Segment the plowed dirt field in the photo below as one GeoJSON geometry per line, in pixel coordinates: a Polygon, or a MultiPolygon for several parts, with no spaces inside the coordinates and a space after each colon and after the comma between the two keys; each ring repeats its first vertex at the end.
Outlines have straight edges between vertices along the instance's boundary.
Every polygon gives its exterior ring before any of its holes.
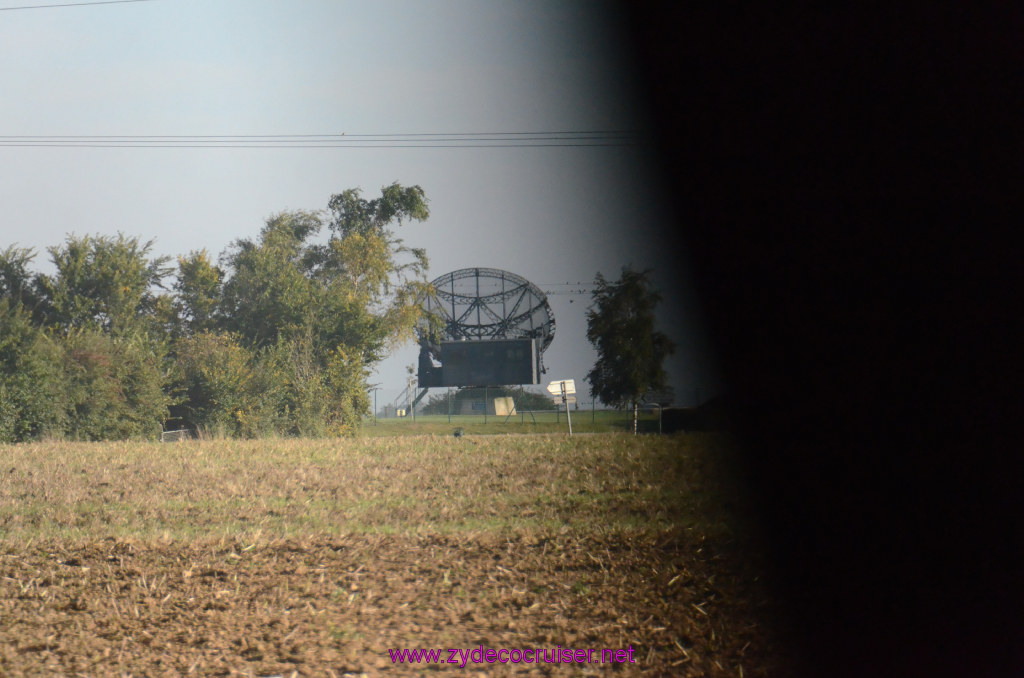
{"type": "Polygon", "coordinates": [[[420,675],[440,670],[457,675],[552,675],[747,676],[783,675],[783,662],[772,632],[774,609],[751,553],[742,548],[730,509],[736,500],[713,463],[723,444],[711,438],[632,439],[626,436],[593,436],[588,440],[508,438],[457,442],[431,438],[411,442],[203,443],[172,445],[45,445],[1,448],[0,523],[0,675],[7,676],[269,676],[420,675]],[[631,649],[635,663],[525,663],[473,661],[468,651],[494,649],[631,649]],[[440,664],[399,662],[388,651],[440,648],[440,664]]]}

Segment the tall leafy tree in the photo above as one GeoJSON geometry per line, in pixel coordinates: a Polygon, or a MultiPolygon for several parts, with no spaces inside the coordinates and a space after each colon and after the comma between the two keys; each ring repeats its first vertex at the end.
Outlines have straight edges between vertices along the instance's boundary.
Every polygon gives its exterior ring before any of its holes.
{"type": "Polygon", "coordinates": [[[420,313],[418,300],[429,284],[424,280],[428,262],[424,250],[406,247],[393,231],[408,221],[425,221],[429,216],[428,201],[420,186],[405,187],[396,183],[383,187],[379,198],[365,199],[357,188],[332,196],[325,212],[286,212],[270,217],[257,240],[237,240],[223,259],[227,273],[219,313],[222,328],[236,334],[253,351],[275,351],[293,375],[289,409],[301,423],[300,432],[309,432],[316,417],[327,420],[325,431],[348,430],[366,409],[365,380],[371,365],[383,358],[391,347],[411,336],[420,313]],[[339,412],[347,421],[336,420],[339,412]],[[325,402],[330,406],[320,414],[325,402]]]}
{"type": "Polygon", "coordinates": [[[242,337],[252,347],[261,348],[274,344],[278,339],[296,336],[316,321],[317,311],[316,289],[309,273],[309,256],[307,240],[321,229],[321,217],[315,213],[293,212],[271,216],[262,230],[258,242],[247,239],[236,241],[226,257],[231,276],[224,285],[221,315],[227,328],[242,337]]]}
{"type": "Polygon", "coordinates": [[[39,276],[39,286],[48,306],[49,323],[63,330],[90,328],[117,333],[140,327],[153,317],[158,297],[154,291],[162,286],[162,281],[172,271],[167,267],[168,257],[150,257],[153,241],[142,243],[138,239],[120,234],[116,236],[69,236],[63,245],[47,249],[57,270],[54,276],[39,276]]]}
{"type": "Polygon", "coordinates": [[[0,300],[7,300],[14,306],[21,306],[34,311],[39,311],[40,299],[35,280],[28,267],[35,256],[35,252],[30,248],[20,248],[13,245],[0,251],[0,300]]]}
{"type": "Polygon", "coordinates": [[[327,246],[318,250],[320,254],[316,276],[327,282],[334,292],[330,296],[333,311],[338,313],[332,331],[337,337],[362,336],[364,342],[345,342],[351,351],[357,348],[363,361],[370,364],[382,359],[390,347],[413,336],[413,329],[420,316],[419,299],[429,286],[424,278],[428,265],[425,249],[406,247],[401,239],[395,236],[393,228],[409,221],[425,221],[429,216],[428,201],[422,188],[418,186],[405,187],[395,183],[382,188],[380,198],[365,200],[358,189],[350,189],[333,196],[329,202],[331,236],[327,246]]]}
{"type": "Polygon", "coordinates": [[[166,332],[172,313],[170,298],[158,292],[170,271],[167,257],[152,257],[152,241],[142,243],[138,238],[122,235],[68,236],[63,244],[48,249],[57,272],[35,278],[47,329],[63,347],[62,367],[69,415],[66,434],[78,439],[156,438],[169,414],[170,398],[166,332]]]}
{"type": "Polygon", "coordinates": [[[419,312],[416,301],[426,286],[427,257],[424,250],[406,247],[392,230],[408,221],[425,221],[429,216],[428,202],[421,187],[403,187],[396,183],[383,188],[381,197],[370,200],[363,198],[359,189],[350,189],[331,197],[327,212],[286,212],[270,217],[257,240],[237,240],[225,258],[231,276],[224,285],[223,315],[229,328],[259,348],[274,343],[281,336],[288,338],[312,332],[316,344],[330,348],[340,345],[358,349],[365,362],[376,362],[391,343],[410,337],[419,312]],[[316,239],[326,224],[329,235],[325,242],[316,239]]]}
{"type": "Polygon", "coordinates": [[[673,352],[674,346],[669,337],[655,328],[655,308],[661,300],[660,294],[651,287],[649,270],[637,272],[626,266],[619,280],[610,282],[599,273],[596,277],[592,308],[587,313],[588,339],[595,347],[598,357],[593,369],[587,375],[591,394],[607,404],[620,408],[630,405],[633,411],[633,429],[637,433],[637,405],[644,394],[653,389],[665,389],[667,376],[663,366],[665,358],[673,352]]]}
{"type": "Polygon", "coordinates": [[[173,288],[175,295],[175,309],[182,332],[190,335],[215,328],[218,318],[218,308],[222,293],[223,271],[212,262],[206,250],[192,252],[186,257],[179,257],[177,275],[173,288]]]}

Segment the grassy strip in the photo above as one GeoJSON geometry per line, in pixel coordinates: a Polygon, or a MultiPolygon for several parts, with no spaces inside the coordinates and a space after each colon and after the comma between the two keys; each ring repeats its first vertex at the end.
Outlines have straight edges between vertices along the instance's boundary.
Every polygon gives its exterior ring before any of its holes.
{"type": "MultiPolygon", "coordinates": [[[[377,418],[364,421],[360,431],[360,436],[373,437],[404,435],[451,435],[458,427],[468,434],[504,434],[535,433],[568,434],[568,421],[565,412],[523,412],[510,417],[489,415],[485,418],[481,415],[419,415],[400,418],[377,418]]],[[[579,410],[571,412],[573,431],[580,433],[602,433],[631,432],[633,424],[631,411],[603,411],[579,410]]],[[[642,433],[658,433],[658,413],[642,412],[639,416],[638,430],[642,433]]]]}
{"type": "Polygon", "coordinates": [[[713,462],[728,449],[723,438],[712,436],[640,436],[605,434],[586,436],[424,436],[330,440],[200,441],[166,444],[60,442],[0,447],[5,468],[0,473],[0,540],[54,539],[84,541],[113,537],[166,540],[235,537],[250,539],[346,534],[455,534],[525,535],[556,532],[661,531],[683,527],[711,537],[729,534],[733,515],[723,508],[735,502],[723,471],[713,462]]]}

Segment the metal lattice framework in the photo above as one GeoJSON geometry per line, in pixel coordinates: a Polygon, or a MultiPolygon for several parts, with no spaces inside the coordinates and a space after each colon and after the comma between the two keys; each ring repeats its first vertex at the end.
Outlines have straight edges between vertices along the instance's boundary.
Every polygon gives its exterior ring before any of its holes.
{"type": "Polygon", "coordinates": [[[555,320],[545,294],[535,285],[520,276],[503,270],[486,268],[469,268],[452,271],[432,281],[434,293],[426,298],[424,305],[426,311],[441,318],[444,323],[442,341],[531,338],[537,341],[538,352],[543,352],[552,342],[555,332],[555,320]]]}

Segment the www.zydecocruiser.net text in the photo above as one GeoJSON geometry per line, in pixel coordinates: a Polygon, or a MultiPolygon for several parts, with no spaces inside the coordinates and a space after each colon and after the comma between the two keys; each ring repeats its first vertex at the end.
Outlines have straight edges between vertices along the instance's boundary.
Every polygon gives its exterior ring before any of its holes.
{"type": "Polygon", "coordinates": [[[550,664],[635,663],[634,648],[622,649],[576,649],[557,646],[553,648],[484,648],[482,645],[476,648],[402,649],[388,649],[389,657],[393,663],[453,664],[465,668],[467,664],[496,663],[546,663],[550,664]]]}

